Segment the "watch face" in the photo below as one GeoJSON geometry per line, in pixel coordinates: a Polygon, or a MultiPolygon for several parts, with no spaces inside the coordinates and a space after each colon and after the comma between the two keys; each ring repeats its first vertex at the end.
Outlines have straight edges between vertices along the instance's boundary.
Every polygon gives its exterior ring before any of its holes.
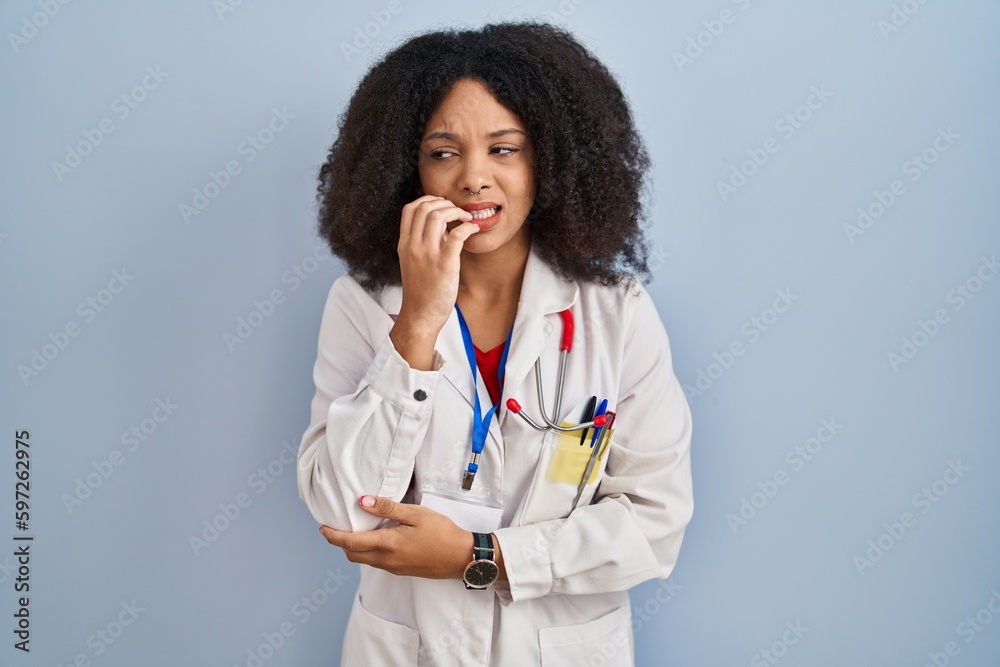
{"type": "Polygon", "coordinates": [[[465,571],[465,580],[470,586],[481,587],[485,587],[492,583],[498,578],[499,572],[498,567],[494,561],[488,560],[476,560],[467,567],[465,571]]]}

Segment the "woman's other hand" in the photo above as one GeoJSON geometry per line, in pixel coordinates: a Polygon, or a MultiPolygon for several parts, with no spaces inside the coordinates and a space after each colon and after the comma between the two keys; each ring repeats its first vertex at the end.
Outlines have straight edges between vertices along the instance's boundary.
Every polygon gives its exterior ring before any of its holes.
{"type": "Polygon", "coordinates": [[[368,513],[397,521],[399,525],[368,531],[354,532],[337,530],[327,526],[321,526],[320,530],[329,543],[343,549],[349,561],[371,565],[396,575],[421,577],[433,579],[462,579],[465,568],[472,559],[474,544],[473,534],[459,527],[448,517],[420,505],[397,503],[388,498],[372,496],[364,496],[375,501],[372,507],[361,505],[368,513]]]}

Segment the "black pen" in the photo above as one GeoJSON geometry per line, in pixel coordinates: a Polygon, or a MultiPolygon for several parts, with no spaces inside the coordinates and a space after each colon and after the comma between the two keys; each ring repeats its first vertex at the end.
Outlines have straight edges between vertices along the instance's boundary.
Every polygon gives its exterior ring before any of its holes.
{"type": "MultiPolygon", "coordinates": [[[[587,403],[581,419],[581,423],[585,423],[591,421],[594,416],[594,412],[596,408],[597,400],[597,396],[592,396],[587,403]]],[[[580,440],[581,447],[585,442],[588,428],[584,428],[580,440]]]]}

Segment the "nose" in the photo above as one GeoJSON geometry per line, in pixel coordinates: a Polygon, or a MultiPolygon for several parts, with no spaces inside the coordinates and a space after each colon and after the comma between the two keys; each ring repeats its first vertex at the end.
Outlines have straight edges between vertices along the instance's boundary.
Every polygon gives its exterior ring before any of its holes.
{"type": "Polygon", "coordinates": [[[488,157],[475,155],[465,157],[462,164],[462,168],[458,174],[458,178],[457,185],[459,190],[464,192],[467,188],[473,194],[478,194],[482,191],[488,190],[492,184],[492,179],[488,157]]]}

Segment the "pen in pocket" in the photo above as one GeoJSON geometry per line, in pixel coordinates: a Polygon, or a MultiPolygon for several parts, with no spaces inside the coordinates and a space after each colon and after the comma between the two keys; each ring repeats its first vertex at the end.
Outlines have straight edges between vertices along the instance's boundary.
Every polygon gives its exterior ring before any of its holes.
{"type": "MultiPolygon", "coordinates": [[[[585,423],[589,422],[593,419],[597,398],[596,396],[592,396],[587,403],[581,418],[581,423],[585,423]]],[[[588,429],[584,428],[581,433],[579,444],[582,446],[585,441],[588,429]]]]}
{"type": "MultiPolygon", "coordinates": [[[[601,403],[595,413],[594,417],[604,415],[607,411],[608,399],[602,399],[601,403]]],[[[599,429],[594,431],[595,432],[591,439],[591,448],[593,449],[598,439],[599,435],[603,432],[599,429]]]]}
{"type": "Polygon", "coordinates": [[[598,460],[599,460],[605,448],[604,446],[607,440],[606,435],[609,431],[610,423],[613,419],[614,413],[606,413],[611,415],[606,423],[596,429],[595,438],[601,445],[593,447],[589,459],[578,487],[576,495],[573,501],[573,508],[575,509],[579,501],[598,460]]]}

